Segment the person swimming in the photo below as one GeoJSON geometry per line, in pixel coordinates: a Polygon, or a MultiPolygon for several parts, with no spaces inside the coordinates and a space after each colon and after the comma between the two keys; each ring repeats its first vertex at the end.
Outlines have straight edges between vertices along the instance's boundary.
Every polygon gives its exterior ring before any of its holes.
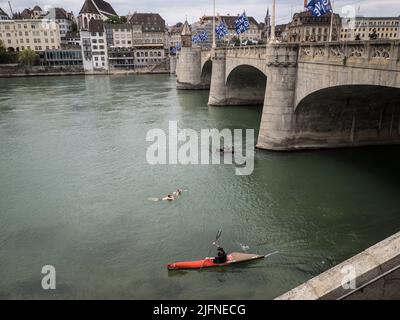
{"type": "Polygon", "coordinates": [[[165,201],[174,201],[175,199],[175,197],[174,196],[169,194],[169,195],[163,198],[162,200],[165,201]]]}
{"type": "Polygon", "coordinates": [[[176,197],[181,195],[182,193],[182,189],[178,189],[173,193],[174,197],[175,195],[176,197]]]}

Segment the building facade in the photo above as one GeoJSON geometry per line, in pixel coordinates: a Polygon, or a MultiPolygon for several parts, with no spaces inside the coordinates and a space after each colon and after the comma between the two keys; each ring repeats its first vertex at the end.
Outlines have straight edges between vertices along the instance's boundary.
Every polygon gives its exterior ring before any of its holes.
{"type": "Polygon", "coordinates": [[[356,17],[354,21],[349,20],[345,18],[342,21],[342,25],[340,37],[340,40],[344,41],[363,40],[368,40],[370,35],[375,31],[378,39],[392,39],[390,40],[400,39],[400,17],[356,17]]]}
{"type": "Polygon", "coordinates": [[[78,66],[82,65],[82,52],[80,48],[75,48],[77,49],[57,50],[46,50],[44,53],[44,64],[50,66],[72,66],[70,65],[78,66]]]}
{"type": "Polygon", "coordinates": [[[115,48],[109,49],[108,53],[109,57],[109,63],[110,69],[115,69],[126,70],[133,69],[135,64],[135,57],[134,50],[131,46],[131,48],[115,48]]]}
{"type": "Polygon", "coordinates": [[[134,64],[135,68],[141,68],[151,66],[158,65],[164,62],[166,57],[164,48],[156,45],[155,46],[149,45],[145,45],[143,46],[135,46],[134,51],[135,57],[134,64]]]}
{"type": "Polygon", "coordinates": [[[105,26],[107,37],[107,43],[110,47],[117,48],[132,48],[133,46],[133,41],[132,28],[130,24],[126,23],[127,24],[105,24],[105,26]]]}
{"type": "Polygon", "coordinates": [[[81,45],[83,64],[85,72],[102,71],[108,71],[109,67],[108,62],[108,52],[106,34],[104,26],[103,20],[97,19],[99,20],[91,19],[89,23],[88,29],[82,29],[80,33],[81,39],[81,45]]]}
{"type": "Polygon", "coordinates": [[[173,26],[168,28],[168,31],[167,38],[168,36],[167,43],[169,47],[170,48],[178,47],[182,46],[181,35],[183,28],[183,24],[181,23],[177,23],[177,24],[173,26]]]}
{"type": "Polygon", "coordinates": [[[25,49],[30,49],[39,52],[51,49],[60,49],[61,42],[58,24],[54,21],[49,20],[31,19],[25,19],[23,20],[0,20],[0,38],[9,51],[21,51],[25,49]]]}
{"type": "MultiPolygon", "coordinates": [[[[322,42],[329,41],[331,26],[331,13],[328,13],[323,16],[318,17],[314,17],[310,11],[306,11],[294,14],[292,21],[286,26],[284,41],[291,42],[322,42]]],[[[341,26],[342,22],[340,16],[337,14],[333,14],[332,33],[332,41],[338,41],[340,36],[341,26]]]]}
{"type": "Polygon", "coordinates": [[[166,28],[165,21],[159,14],[151,13],[134,13],[131,17],[129,21],[132,26],[133,36],[133,44],[141,46],[144,45],[160,46],[161,47],[167,46],[165,42],[165,34],[166,28]]]}

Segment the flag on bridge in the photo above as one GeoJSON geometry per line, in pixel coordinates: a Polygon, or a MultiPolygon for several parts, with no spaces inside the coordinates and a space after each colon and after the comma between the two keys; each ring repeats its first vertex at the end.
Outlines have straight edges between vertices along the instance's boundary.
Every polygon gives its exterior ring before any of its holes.
{"type": "Polygon", "coordinates": [[[219,39],[224,38],[228,33],[228,28],[225,22],[223,21],[221,21],[219,25],[216,27],[215,31],[219,39]]]}
{"type": "Polygon", "coordinates": [[[172,55],[176,55],[180,50],[181,52],[181,46],[182,45],[178,44],[176,46],[170,49],[170,51],[172,55]]]}
{"type": "Polygon", "coordinates": [[[199,43],[206,42],[208,39],[208,33],[205,31],[202,32],[197,34],[192,37],[192,41],[195,43],[199,43]]]}
{"type": "Polygon", "coordinates": [[[307,3],[307,8],[310,12],[311,10],[312,15],[318,17],[322,16],[329,12],[333,12],[332,6],[330,0],[310,0],[308,4],[307,3]]]}
{"type": "Polygon", "coordinates": [[[238,35],[245,32],[250,28],[250,24],[246,14],[244,11],[243,14],[236,19],[235,22],[235,28],[238,35]]]}

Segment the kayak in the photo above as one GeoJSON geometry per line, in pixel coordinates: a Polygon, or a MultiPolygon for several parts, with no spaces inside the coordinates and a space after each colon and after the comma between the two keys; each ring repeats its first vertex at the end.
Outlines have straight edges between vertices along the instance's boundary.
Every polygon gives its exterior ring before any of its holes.
{"type": "Polygon", "coordinates": [[[227,256],[227,260],[225,263],[219,264],[213,262],[214,258],[207,258],[200,260],[192,261],[178,262],[172,263],[167,266],[169,270],[192,269],[197,269],[217,267],[224,267],[240,263],[248,262],[263,259],[266,257],[263,255],[250,254],[242,253],[232,253],[227,256]]]}

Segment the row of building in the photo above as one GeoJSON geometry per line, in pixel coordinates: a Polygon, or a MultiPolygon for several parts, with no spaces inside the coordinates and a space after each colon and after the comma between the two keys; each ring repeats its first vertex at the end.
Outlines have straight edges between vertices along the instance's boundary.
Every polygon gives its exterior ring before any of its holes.
{"type": "MultiPolygon", "coordinates": [[[[41,54],[43,63],[52,65],[81,64],[87,71],[106,70],[113,68],[136,68],[149,67],[165,63],[172,48],[181,46],[184,23],[179,23],[173,26],[167,26],[164,19],[157,13],[135,13],[119,17],[111,4],[103,0],[85,0],[77,17],[62,8],[55,8],[45,11],[36,5],[33,9],[27,9],[9,16],[0,7],[0,39],[10,52],[31,49],[41,54]]],[[[275,37],[280,41],[292,42],[327,41],[331,38],[333,41],[368,40],[373,33],[376,38],[400,39],[400,17],[374,18],[358,17],[354,20],[348,21],[335,14],[331,18],[331,13],[321,17],[313,17],[309,11],[295,13],[290,23],[276,26],[275,37]]],[[[217,23],[224,21],[228,28],[228,36],[217,40],[217,45],[226,45],[236,43],[258,44],[267,42],[271,35],[271,17],[268,10],[264,21],[259,23],[253,17],[249,17],[250,29],[238,37],[235,30],[236,16],[217,16],[217,23]]],[[[194,34],[206,31],[210,35],[208,40],[198,45],[210,47],[212,43],[213,23],[213,16],[204,16],[190,26],[190,33],[194,34]]]]}

